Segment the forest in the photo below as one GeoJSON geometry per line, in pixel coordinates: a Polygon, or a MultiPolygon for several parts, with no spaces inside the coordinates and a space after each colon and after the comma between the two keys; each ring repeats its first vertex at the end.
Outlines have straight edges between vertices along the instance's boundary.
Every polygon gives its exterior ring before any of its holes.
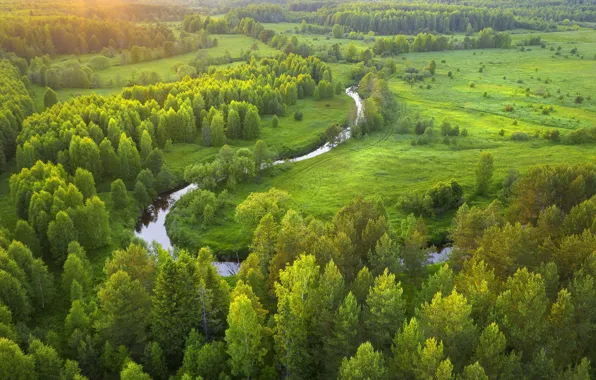
{"type": "Polygon", "coordinates": [[[76,0],[18,0],[0,3],[0,379],[57,379],[189,380],[260,379],[423,380],[522,379],[585,380],[596,377],[596,117],[596,2],[592,0],[523,0],[512,2],[481,0],[419,0],[387,2],[329,0],[267,1],[125,0],[100,2],[76,0]]]}

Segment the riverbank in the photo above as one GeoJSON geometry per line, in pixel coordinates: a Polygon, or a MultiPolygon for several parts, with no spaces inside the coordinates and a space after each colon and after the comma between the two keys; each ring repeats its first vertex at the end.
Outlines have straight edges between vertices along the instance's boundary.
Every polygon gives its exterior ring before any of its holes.
{"type": "MultiPolygon", "coordinates": [[[[142,213],[135,231],[136,236],[148,242],[157,242],[165,249],[173,251],[174,245],[167,232],[166,220],[167,216],[175,206],[176,202],[189,192],[197,188],[196,184],[190,184],[184,188],[158,196],[146,210],[142,213]]],[[[340,134],[337,140],[333,143],[328,142],[308,153],[303,155],[287,159],[278,160],[274,162],[274,166],[290,163],[302,161],[319,156],[329,151],[338,145],[350,138],[350,124],[340,134]]],[[[355,124],[361,121],[363,113],[363,104],[362,100],[356,91],[355,87],[350,87],[346,89],[346,94],[352,98],[356,106],[356,115],[355,119],[351,124],[355,124]]],[[[233,271],[224,265],[217,267],[220,273],[233,271]]],[[[237,257],[239,249],[244,254],[245,247],[239,247],[235,251],[237,257]]],[[[197,230],[193,232],[197,235],[197,230]]]]}

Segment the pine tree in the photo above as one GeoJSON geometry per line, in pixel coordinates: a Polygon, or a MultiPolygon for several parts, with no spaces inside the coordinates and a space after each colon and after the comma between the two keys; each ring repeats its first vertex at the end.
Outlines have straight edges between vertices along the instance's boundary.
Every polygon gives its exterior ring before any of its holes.
{"type": "Polygon", "coordinates": [[[335,378],[343,357],[354,355],[357,349],[358,339],[360,308],[354,295],[350,291],[337,311],[330,336],[325,342],[325,373],[331,378],[335,378]]]}
{"type": "Polygon", "coordinates": [[[403,291],[399,282],[396,282],[395,275],[389,274],[386,269],[383,274],[375,279],[374,286],[370,288],[370,291],[366,299],[366,306],[364,316],[364,324],[367,329],[367,334],[373,343],[382,350],[388,350],[388,349],[393,338],[403,323],[405,316],[405,301],[402,297],[403,291]]]}
{"type": "Polygon", "coordinates": [[[383,355],[380,351],[375,351],[370,342],[365,342],[359,347],[355,356],[349,359],[345,358],[342,363],[339,373],[338,379],[345,380],[357,380],[376,379],[381,380],[388,379],[389,375],[385,363],[383,355]]]}

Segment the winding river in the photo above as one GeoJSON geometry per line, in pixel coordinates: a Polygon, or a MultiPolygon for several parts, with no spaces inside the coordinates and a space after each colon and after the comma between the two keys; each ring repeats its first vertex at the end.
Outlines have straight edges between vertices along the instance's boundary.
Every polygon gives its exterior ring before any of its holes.
{"type": "MultiPolygon", "coordinates": [[[[158,242],[163,248],[172,251],[173,247],[166,230],[165,222],[167,215],[175,203],[185,194],[197,188],[196,184],[191,184],[183,188],[159,195],[148,208],[144,210],[140,218],[135,231],[136,236],[148,242],[158,242]]],[[[336,142],[332,143],[328,142],[315,150],[305,155],[289,159],[275,161],[274,166],[286,162],[296,162],[306,160],[323,154],[329,151],[342,142],[350,138],[351,134],[349,126],[341,132],[336,142]]],[[[359,123],[363,117],[363,101],[357,92],[355,87],[350,87],[345,90],[346,94],[354,100],[357,109],[355,124],[359,123]]],[[[235,274],[239,268],[239,262],[213,262],[220,274],[225,276],[235,274]]]]}

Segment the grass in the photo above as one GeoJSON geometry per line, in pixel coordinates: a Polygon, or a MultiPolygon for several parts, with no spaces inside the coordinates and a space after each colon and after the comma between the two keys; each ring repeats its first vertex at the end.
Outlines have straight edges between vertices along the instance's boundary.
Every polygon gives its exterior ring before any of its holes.
{"type": "MultiPolygon", "coordinates": [[[[232,204],[219,215],[214,226],[207,228],[190,224],[176,225],[191,231],[194,238],[193,245],[208,245],[224,255],[237,251],[245,253],[253,232],[244,230],[234,219],[234,208],[252,192],[261,192],[273,187],[288,191],[294,200],[295,207],[304,213],[328,220],[345,204],[359,194],[370,197],[381,196],[389,212],[391,225],[397,227],[406,214],[396,205],[399,198],[405,191],[424,191],[437,182],[455,179],[461,184],[471,205],[486,205],[496,198],[502,179],[511,167],[523,172],[536,165],[547,164],[595,162],[596,152],[594,144],[571,146],[545,140],[539,136],[546,130],[557,128],[563,135],[576,128],[593,126],[596,119],[596,99],[586,100],[580,105],[574,102],[578,93],[586,97],[596,93],[596,64],[593,58],[596,51],[596,31],[571,32],[545,33],[546,48],[534,46],[522,53],[518,48],[420,53],[412,53],[397,58],[397,72],[389,80],[389,86],[408,115],[434,119],[436,130],[444,119],[469,131],[468,137],[457,137],[457,145],[443,145],[441,137],[432,145],[412,146],[415,135],[398,135],[392,124],[385,131],[357,140],[352,140],[321,156],[276,168],[276,175],[259,177],[255,183],[238,186],[232,196],[232,204]],[[475,176],[474,169],[482,151],[491,151],[495,160],[495,170],[488,197],[474,196],[475,176]],[[435,80],[411,85],[400,79],[408,66],[424,69],[432,58],[438,63],[435,80]],[[525,132],[532,137],[528,142],[511,141],[511,134],[517,131],[525,132]],[[554,56],[549,47],[562,45],[562,56],[554,56]],[[564,56],[574,46],[585,56],[564,56]],[[555,111],[545,116],[541,110],[552,105],[555,111]],[[507,104],[513,105],[513,112],[504,111],[507,104]],[[548,90],[550,97],[539,96],[548,90]],[[451,70],[455,79],[447,78],[451,70]],[[505,136],[498,135],[502,128],[505,136]],[[478,69],[485,65],[482,74],[478,69]]],[[[425,219],[436,243],[444,239],[455,212],[425,219]]],[[[347,78],[351,65],[333,64],[334,78],[347,78]]],[[[523,33],[514,38],[525,38],[523,33]]]]}

